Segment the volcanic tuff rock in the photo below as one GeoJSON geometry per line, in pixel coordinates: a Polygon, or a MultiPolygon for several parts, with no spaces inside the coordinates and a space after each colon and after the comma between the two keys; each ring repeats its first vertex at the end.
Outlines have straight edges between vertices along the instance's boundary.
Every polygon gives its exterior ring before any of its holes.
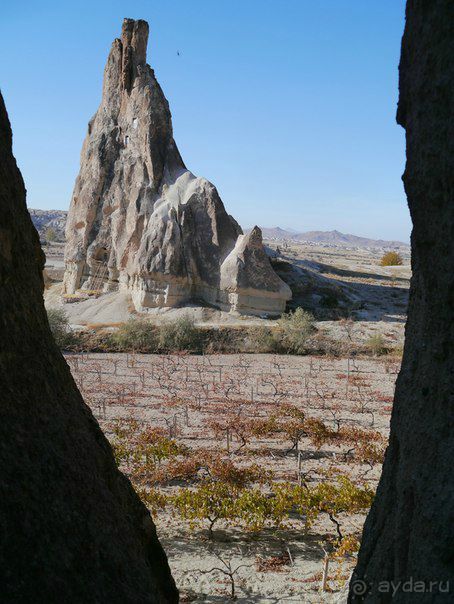
{"type": "Polygon", "coordinates": [[[178,602],[178,595],[149,513],[132,488],[127,478],[118,471],[110,446],[77,389],[69,369],[51,336],[44,307],[42,274],[44,256],[40,249],[38,236],[26,208],[24,183],[12,154],[12,134],[3,100],[0,94],[0,302],[1,308],[0,371],[0,579],[2,604],[36,602],[78,604],[82,602],[171,604],[178,602]]]}
{"type": "Polygon", "coordinates": [[[235,220],[227,214],[215,187],[205,179],[196,177],[186,168],[174,142],[169,106],[151,68],[146,62],[148,24],[144,21],[124,20],[121,38],[114,41],[106,64],[101,105],[89,124],[81,155],[81,167],[72,198],[66,232],[67,240],[64,291],[73,294],[77,289],[130,290],[137,311],[158,306],[173,306],[192,299],[199,299],[223,309],[255,314],[279,314],[284,310],[286,300],[291,297],[291,291],[276,275],[262,251],[260,230],[256,229],[252,237],[239,238],[242,232],[235,220]]]}
{"type": "Polygon", "coordinates": [[[390,440],[376,497],[366,521],[356,569],[351,582],[349,602],[383,603],[452,603],[454,599],[454,476],[453,469],[454,447],[454,350],[453,342],[454,274],[454,118],[454,3],[450,0],[408,0],[399,72],[399,100],[397,118],[406,131],[406,166],[403,178],[413,224],[412,241],[412,278],[402,367],[397,382],[391,423],[390,440]]]}

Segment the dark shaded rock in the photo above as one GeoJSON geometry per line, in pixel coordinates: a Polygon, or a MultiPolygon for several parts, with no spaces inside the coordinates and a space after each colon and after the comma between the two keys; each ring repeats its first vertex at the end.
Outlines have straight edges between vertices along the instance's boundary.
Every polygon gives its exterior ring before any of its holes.
{"type": "Polygon", "coordinates": [[[0,409],[0,599],[2,603],[58,602],[73,603],[173,603],[178,601],[177,592],[150,516],[125,477],[117,470],[109,444],[75,386],[68,367],[52,340],[42,299],[44,259],[37,234],[26,208],[24,183],[12,154],[12,135],[3,100],[0,94],[0,292],[1,316],[0,361],[1,396],[0,409]]]}
{"type": "Polygon", "coordinates": [[[400,94],[397,119],[406,130],[407,162],[403,179],[413,222],[412,245],[412,277],[403,365],[398,379],[391,425],[390,441],[376,498],[366,522],[357,566],[350,588],[350,602],[454,602],[454,596],[454,404],[454,270],[454,118],[454,3],[450,0],[411,0],[407,3],[406,20],[400,66],[400,94]],[[355,590],[362,590],[358,580],[363,580],[372,587],[368,595],[355,595],[355,590]],[[399,586],[393,598],[390,581],[399,586]]]}

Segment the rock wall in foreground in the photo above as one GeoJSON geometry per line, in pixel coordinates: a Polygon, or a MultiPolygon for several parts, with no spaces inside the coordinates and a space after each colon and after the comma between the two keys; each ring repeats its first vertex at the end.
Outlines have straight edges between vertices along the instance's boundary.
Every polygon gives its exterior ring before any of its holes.
{"type": "Polygon", "coordinates": [[[12,134],[3,100],[0,94],[0,297],[1,319],[0,358],[0,580],[1,603],[60,602],[79,604],[83,602],[171,604],[178,602],[178,595],[149,513],[134,491],[126,477],[117,470],[110,446],[75,386],[68,367],[51,336],[44,307],[42,272],[44,261],[37,234],[26,208],[24,183],[12,154],[12,134]]]}
{"type": "MultiPolygon", "coordinates": [[[[175,306],[190,300],[200,300],[222,309],[254,314],[281,314],[291,294],[289,287],[277,277],[267,259],[256,252],[261,234],[256,227],[250,254],[245,248],[226,270],[224,263],[234,250],[242,231],[235,220],[228,215],[215,187],[205,179],[196,177],[185,167],[174,140],[169,106],[151,68],[146,62],[148,24],[144,21],[124,20],[121,39],[114,40],[105,70],[101,105],[89,124],[81,155],[81,166],[71,202],[66,231],[67,240],[64,291],[73,294],[77,289],[130,290],[137,311],[159,306],[175,306]]],[[[240,245],[246,248],[249,240],[246,236],[240,245]]]]}
{"type": "Polygon", "coordinates": [[[366,522],[357,565],[350,587],[350,602],[393,603],[454,602],[454,334],[454,118],[454,3],[450,0],[408,0],[400,66],[398,121],[406,130],[407,163],[403,178],[413,223],[412,242],[412,277],[403,364],[397,383],[388,449],[376,498],[366,522]]]}

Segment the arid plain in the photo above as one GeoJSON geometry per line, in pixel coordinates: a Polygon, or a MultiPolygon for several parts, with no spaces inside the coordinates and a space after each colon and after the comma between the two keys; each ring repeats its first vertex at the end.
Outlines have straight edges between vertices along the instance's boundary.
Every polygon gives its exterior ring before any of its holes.
{"type": "MultiPolygon", "coordinates": [[[[383,250],[311,245],[266,241],[273,264],[282,275],[291,270],[299,281],[294,303],[314,312],[316,331],[312,338],[316,343],[305,355],[275,354],[154,354],[73,351],[65,355],[81,392],[112,443],[120,465],[150,507],[184,602],[227,602],[233,586],[238,602],[334,602],[352,569],[363,522],[379,477],[388,430],[395,382],[400,365],[410,273],[409,258],[403,253],[403,266],[381,267],[378,262],[383,250]]],[[[70,304],[62,303],[58,246],[48,249],[47,272],[51,281],[45,295],[48,306],[64,307],[75,330],[113,333],[124,320],[137,315],[126,300],[109,303],[109,294],[70,304]]],[[[197,325],[219,329],[266,325],[275,328],[277,321],[239,316],[193,305],[147,313],[146,319],[154,324],[189,315],[197,325]]]]}

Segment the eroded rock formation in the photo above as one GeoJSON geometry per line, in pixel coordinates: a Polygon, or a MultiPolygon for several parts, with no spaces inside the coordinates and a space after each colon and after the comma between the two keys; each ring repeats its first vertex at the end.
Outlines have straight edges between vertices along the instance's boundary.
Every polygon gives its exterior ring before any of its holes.
{"type": "Polygon", "coordinates": [[[398,378],[391,424],[390,441],[376,498],[366,522],[357,567],[350,586],[350,602],[398,603],[407,602],[452,602],[454,597],[454,475],[452,466],[454,455],[454,348],[453,319],[454,297],[454,118],[454,3],[450,0],[408,0],[400,66],[400,93],[397,119],[406,130],[407,162],[403,178],[413,223],[412,242],[412,263],[413,271],[402,369],[398,378]]]}
{"type": "Polygon", "coordinates": [[[12,135],[3,100],[0,94],[0,303],[1,307],[0,380],[2,385],[0,407],[0,596],[2,603],[61,602],[79,604],[83,602],[141,603],[160,604],[177,602],[178,598],[165,555],[158,541],[151,517],[125,477],[117,470],[110,446],[76,388],[68,367],[52,339],[44,309],[42,272],[44,261],[37,234],[26,208],[24,183],[12,154],[12,135]]]}
{"type": "Polygon", "coordinates": [[[101,105],[89,124],[81,155],[81,167],[72,198],[66,232],[67,240],[64,291],[73,294],[77,289],[130,290],[137,311],[158,306],[174,306],[192,299],[199,299],[223,309],[255,314],[279,314],[284,310],[286,300],[291,297],[291,291],[276,275],[264,254],[258,252],[261,245],[258,228],[252,238],[238,239],[242,231],[234,219],[228,215],[215,187],[205,179],[195,177],[185,166],[174,141],[169,106],[151,68],[146,62],[148,23],[125,19],[121,39],[114,40],[105,70],[101,105]]]}

